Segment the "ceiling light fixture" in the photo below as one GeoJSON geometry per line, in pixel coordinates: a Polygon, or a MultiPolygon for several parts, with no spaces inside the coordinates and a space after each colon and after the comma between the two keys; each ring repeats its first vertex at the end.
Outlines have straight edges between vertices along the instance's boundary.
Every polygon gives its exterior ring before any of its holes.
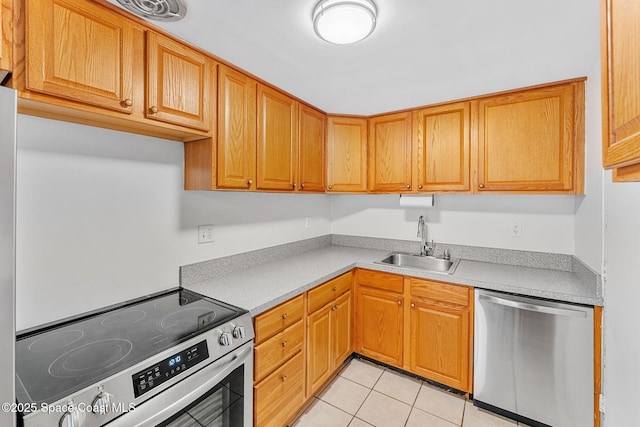
{"type": "Polygon", "coordinates": [[[316,6],[313,12],[313,21],[314,29],[317,35],[324,40],[330,43],[338,45],[356,43],[368,37],[373,31],[376,25],[377,11],[376,7],[372,0],[321,0],[316,6]]]}

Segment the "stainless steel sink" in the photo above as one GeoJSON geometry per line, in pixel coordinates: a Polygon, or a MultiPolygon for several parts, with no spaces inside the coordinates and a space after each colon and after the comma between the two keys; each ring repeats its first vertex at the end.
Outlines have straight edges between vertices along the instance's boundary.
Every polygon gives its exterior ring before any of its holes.
{"type": "Polygon", "coordinates": [[[427,271],[446,274],[453,274],[459,262],[459,259],[449,259],[437,258],[433,256],[424,256],[412,254],[396,252],[397,253],[390,253],[380,260],[374,262],[378,264],[391,265],[405,268],[422,270],[427,271]]]}

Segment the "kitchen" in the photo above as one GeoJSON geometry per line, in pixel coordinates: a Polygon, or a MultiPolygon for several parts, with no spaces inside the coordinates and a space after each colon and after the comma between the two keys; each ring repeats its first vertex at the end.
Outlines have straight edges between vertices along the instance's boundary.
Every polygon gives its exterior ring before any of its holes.
{"type": "MultiPolygon", "coordinates": [[[[416,212],[397,208],[397,196],[199,192],[183,192],[183,146],[170,141],[22,115],[18,117],[17,330],[170,288],[178,283],[178,267],[202,261],[329,234],[366,236],[417,241],[415,233],[416,212]],[[196,244],[196,228],[203,224],[215,224],[215,243],[200,245],[196,244]],[[309,218],[310,228],[306,228],[305,218],[309,218]]],[[[604,425],[633,425],[633,379],[639,374],[632,370],[640,345],[629,330],[635,319],[632,303],[636,294],[629,284],[638,272],[638,220],[633,208],[638,206],[638,185],[633,183],[613,184],[609,172],[602,172],[600,154],[601,140],[600,73],[596,50],[592,66],[580,75],[586,75],[586,196],[524,195],[438,195],[435,207],[425,212],[431,236],[436,242],[575,255],[598,272],[606,260],[604,394],[606,401],[604,425]],[[505,227],[512,221],[521,221],[523,238],[507,237],[505,227]]]]}

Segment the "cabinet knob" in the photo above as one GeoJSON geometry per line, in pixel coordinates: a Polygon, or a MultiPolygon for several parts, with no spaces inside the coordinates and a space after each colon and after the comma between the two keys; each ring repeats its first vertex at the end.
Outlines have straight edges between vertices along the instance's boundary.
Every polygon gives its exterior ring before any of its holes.
{"type": "Polygon", "coordinates": [[[305,184],[303,183],[302,182],[300,186],[303,190],[305,188],[305,184]]]}
{"type": "Polygon", "coordinates": [[[287,377],[286,375],[282,375],[281,378],[282,382],[285,382],[287,378],[287,377]]]}
{"type": "Polygon", "coordinates": [[[248,187],[249,187],[253,184],[253,180],[251,179],[250,178],[247,182],[248,187]]]}
{"type": "Polygon", "coordinates": [[[293,190],[294,189],[296,188],[296,184],[294,182],[292,185],[293,190]]]}
{"type": "Polygon", "coordinates": [[[407,189],[411,189],[411,185],[409,184],[407,184],[406,187],[407,189]]]}
{"type": "Polygon", "coordinates": [[[423,185],[421,184],[419,184],[418,188],[421,189],[423,189],[423,185]]]}
{"type": "Polygon", "coordinates": [[[402,300],[399,300],[397,301],[398,305],[402,305],[402,300]]]}
{"type": "Polygon", "coordinates": [[[133,105],[133,101],[130,99],[126,99],[122,101],[122,105],[126,107],[131,107],[133,105]]]}
{"type": "Polygon", "coordinates": [[[329,184],[328,189],[331,190],[333,186],[331,184],[330,186],[329,184]]]}
{"type": "Polygon", "coordinates": [[[282,318],[283,320],[287,318],[287,313],[283,313],[282,316],[282,318]]]}
{"type": "Polygon", "coordinates": [[[484,187],[485,189],[485,185],[483,184],[479,184],[479,188],[483,189],[484,187]]]}
{"type": "Polygon", "coordinates": [[[413,303],[411,303],[411,308],[415,308],[415,304],[413,303]]]}
{"type": "Polygon", "coordinates": [[[338,308],[337,305],[335,305],[332,307],[332,311],[338,310],[336,309],[338,308]]]}
{"type": "Polygon", "coordinates": [[[332,291],[335,291],[333,292],[337,291],[337,287],[335,286],[334,286],[332,287],[332,291]]]}
{"type": "Polygon", "coordinates": [[[159,113],[157,112],[159,111],[158,108],[156,106],[153,106],[149,108],[149,111],[153,114],[159,113]]]}
{"type": "Polygon", "coordinates": [[[285,341],[282,342],[282,346],[283,348],[286,347],[287,343],[286,339],[285,341]]]}

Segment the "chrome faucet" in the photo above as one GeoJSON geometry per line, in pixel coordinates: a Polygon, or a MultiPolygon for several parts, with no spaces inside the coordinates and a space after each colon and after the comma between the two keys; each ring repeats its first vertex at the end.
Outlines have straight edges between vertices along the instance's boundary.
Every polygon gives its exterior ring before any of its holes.
{"type": "Polygon", "coordinates": [[[417,237],[421,237],[420,250],[420,256],[426,256],[435,249],[435,244],[432,240],[432,245],[428,246],[427,242],[427,238],[426,223],[423,216],[421,215],[418,220],[418,226],[417,237]]]}

